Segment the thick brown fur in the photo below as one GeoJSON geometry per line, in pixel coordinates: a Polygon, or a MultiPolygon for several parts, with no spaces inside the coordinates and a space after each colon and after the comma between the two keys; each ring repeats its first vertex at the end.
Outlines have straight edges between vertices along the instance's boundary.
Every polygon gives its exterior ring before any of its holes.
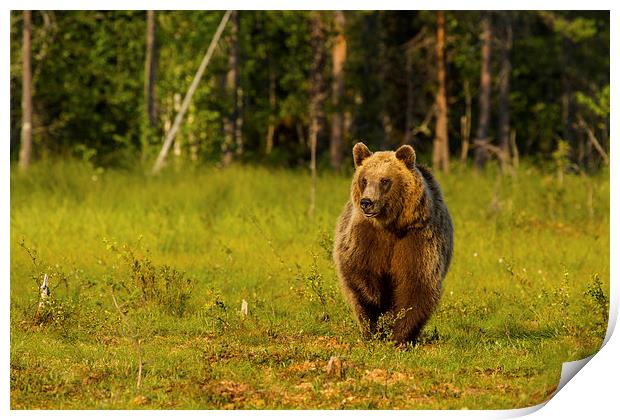
{"type": "Polygon", "coordinates": [[[409,146],[403,146],[395,152],[387,151],[371,153],[363,143],[359,143],[352,149],[356,168],[352,182],[351,195],[337,223],[333,255],[343,292],[349,301],[364,336],[375,333],[379,316],[390,313],[395,320],[392,329],[392,339],[397,343],[413,342],[437,306],[442,292],[442,284],[451,260],[453,245],[453,225],[439,186],[429,170],[415,162],[415,151],[409,146]]]}

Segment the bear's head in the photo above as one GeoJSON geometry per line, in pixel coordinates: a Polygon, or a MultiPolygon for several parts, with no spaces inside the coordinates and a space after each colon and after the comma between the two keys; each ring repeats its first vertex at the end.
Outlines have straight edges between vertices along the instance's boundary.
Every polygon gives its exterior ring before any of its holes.
{"type": "Polygon", "coordinates": [[[423,180],[420,174],[416,169],[416,155],[414,149],[408,145],[402,146],[395,151],[382,151],[373,153],[361,142],[355,145],[353,149],[353,156],[356,169],[352,182],[351,199],[356,212],[365,218],[374,220],[384,226],[396,224],[400,226],[404,226],[411,222],[415,212],[415,208],[424,190],[423,180]]]}

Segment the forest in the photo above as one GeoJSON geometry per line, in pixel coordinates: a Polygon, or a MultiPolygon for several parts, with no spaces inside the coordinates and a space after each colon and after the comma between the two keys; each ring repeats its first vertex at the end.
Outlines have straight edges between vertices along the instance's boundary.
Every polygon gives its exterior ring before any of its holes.
{"type": "Polygon", "coordinates": [[[556,394],[563,362],[582,359],[599,351],[609,323],[610,267],[610,12],[600,11],[15,11],[10,15],[10,408],[17,409],[510,409],[541,405],[556,394]],[[409,144],[438,181],[454,227],[454,249],[437,308],[416,341],[395,345],[391,331],[399,315],[380,317],[372,336],[362,336],[340,287],[332,254],[337,218],[351,196],[352,146],[361,140],[374,152],[409,144]]]}
{"type": "MultiPolygon", "coordinates": [[[[609,12],[492,11],[488,12],[452,11],[232,11],[214,54],[189,104],[171,149],[175,159],[183,161],[248,162],[287,167],[309,166],[315,155],[318,168],[341,170],[353,144],[361,139],[374,148],[390,149],[409,143],[437,169],[449,170],[449,161],[470,162],[481,168],[490,159],[509,169],[525,158],[541,166],[559,152],[580,169],[591,171],[609,163],[609,12]]],[[[32,159],[69,156],[90,160],[101,166],[134,167],[137,162],[152,162],[168,133],[224,12],[202,11],[37,11],[11,13],[11,160],[18,160],[21,146],[23,167],[32,159]],[[21,129],[28,120],[30,129],[21,129]]]]}

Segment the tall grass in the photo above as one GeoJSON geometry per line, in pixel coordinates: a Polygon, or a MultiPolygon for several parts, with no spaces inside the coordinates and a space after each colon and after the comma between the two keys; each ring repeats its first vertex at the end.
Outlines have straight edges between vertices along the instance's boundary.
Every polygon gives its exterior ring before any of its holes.
{"type": "Polygon", "coordinates": [[[144,407],[223,408],[512,408],[539,403],[550,395],[558,381],[562,362],[587,356],[597,350],[605,333],[609,270],[609,174],[589,178],[565,173],[560,184],[555,173],[544,173],[526,165],[515,177],[503,177],[492,168],[478,175],[457,166],[449,177],[438,176],[455,225],[455,251],[441,303],[418,345],[401,351],[383,340],[362,341],[340,291],[329,253],[336,219],[349,194],[350,178],[323,172],[319,177],[314,218],[308,216],[310,177],[306,172],[246,166],[206,167],[176,171],[171,169],[158,177],[145,176],[139,171],[102,170],[74,161],[36,164],[28,174],[11,173],[11,404],[13,408],[121,408],[144,407]],[[38,298],[36,283],[48,272],[52,291],[49,321],[33,320],[38,298]],[[135,386],[138,363],[127,329],[113,303],[113,293],[142,348],[145,369],[141,388],[135,386]],[[331,355],[344,359],[345,374],[335,380],[323,371],[331,355]],[[247,317],[238,311],[244,298],[250,304],[247,317]]]}

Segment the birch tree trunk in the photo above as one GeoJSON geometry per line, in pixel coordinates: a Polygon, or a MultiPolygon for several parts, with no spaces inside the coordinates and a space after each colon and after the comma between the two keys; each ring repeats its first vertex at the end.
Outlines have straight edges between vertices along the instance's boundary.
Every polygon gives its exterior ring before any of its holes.
{"type": "Polygon", "coordinates": [[[342,99],[344,92],[344,64],[346,59],[347,47],[347,43],[344,31],[345,23],[345,17],[343,11],[334,11],[334,29],[336,34],[333,41],[332,54],[332,74],[333,78],[332,89],[332,103],[334,110],[331,123],[330,155],[332,168],[336,170],[340,169],[342,162],[342,148],[344,133],[344,129],[342,111],[342,99]]]}
{"type": "Polygon", "coordinates": [[[156,59],[156,31],[155,12],[152,10],[148,10],[147,13],[146,50],[145,67],[145,83],[144,87],[145,103],[146,116],[150,130],[152,130],[156,127],[155,102],[155,95],[156,59]]]}
{"type": "MultiPolygon", "coordinates": [[[[182,133],[178,133],[174,140],[173,149],[173,154],[177,159],[181,157],[182,151],[182,147],[183,137],[182,133]]],[[[181,108],[181,94],[176,92],[173,96],[173,109],[175,114],[179,112],[181,108]]]]}
{"type": "Polygon", "coordinates": [[[238,66],[238,43],[239,15],[239,11],[232,11],[230,16],[231,24],[230,30],[227,39],[229,48],[228,63],[228,71],[226,76],[225,87],[226,95],[230,105],[230,112],[224,118],[224,139],[222,160],[225,165],[230,164],[233,159],[233,149],[237,141],[238,96],[239,81],[238,66]]]}
{"type": "Polygon", "coordinates": [[[27,170],[31,160],[32,138],[32,85],[31,62],[31,11],[27,10],[23,12],[23,34],[22,57],[22,116],[21,139],[19,158],[19,166],[21,170],[27,170]]]}
{"type": "Polygon", "coordinates": [[[310,167],[312,179],[311,184],[310,197],[309,216],[313,218],[315,209],[316,195],[316,161],[318,141],[318,137],[321,130],[321,126],[320,122],[322,115],[323,104],[325,99],[323,71],[324,65],[324,53],[325,33],[323,25],[322,13],[319,11],[312,12],[311,32],[312,62],[310,68],[310,90],[309,119],[309,128],[308,137],[310,148],[310,167]]]}

